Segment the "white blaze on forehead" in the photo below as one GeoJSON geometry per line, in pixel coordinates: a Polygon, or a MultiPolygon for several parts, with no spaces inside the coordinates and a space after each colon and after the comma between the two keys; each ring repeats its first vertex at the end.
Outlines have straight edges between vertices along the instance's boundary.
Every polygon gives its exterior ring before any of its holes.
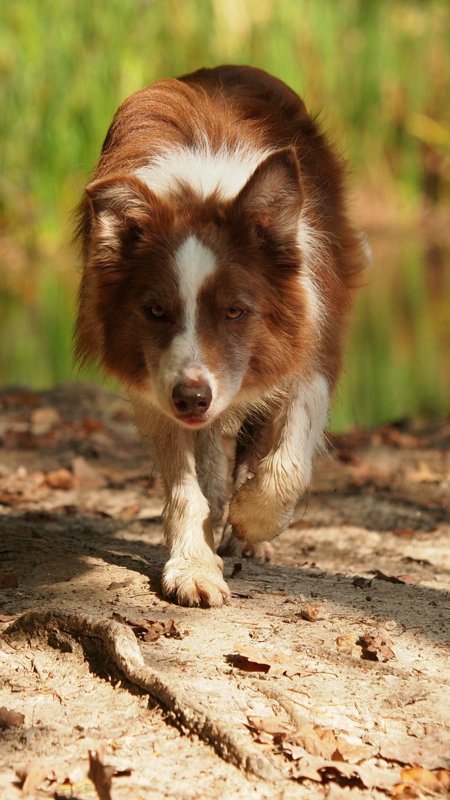
{"type": "Polygon", "coordinates": [[[198,299],[199,293],[206,279],[215,272],[217,262],[214,253],[198,239],[194,236],[189,236],[183,243],[175,254],[175,268],[177,273],[180,298],[183,308],[184,325],[182,330],[172,341],[169,347],[162,357],[160,364],[160,381],[163,393],[169,391],[176,382],[187,379],[198,380],[206,380],[210,385],[214,395],[216,387],[215,379],[204,362],[198,338],[198,299]]]}
{"type": "Polygon", "coordinates": [[[179,291],[184,310],[186,332],[195,333],[198,295],[201,288],[208,277],[214,273],[217,265],[216,258],[211,249],[206,246],[194,236],[189,236],[183,243],[175,254],[175,262],[179,280],[179,291]]]}

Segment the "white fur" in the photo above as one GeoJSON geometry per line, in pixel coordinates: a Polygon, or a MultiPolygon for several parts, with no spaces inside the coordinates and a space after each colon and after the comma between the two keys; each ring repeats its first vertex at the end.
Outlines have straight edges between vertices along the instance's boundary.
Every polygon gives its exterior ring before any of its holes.
{"type": "Polygon", "coordinates": [[[244,186],[259,164],[270,154],[271,150],[255,150],[241,147],[231,150],[226,144],[214,152],[206,140],[202,146],[196,147],[179,148],[159,154],[147,165],[138,169],[135,173],[156,194],[164,195],[177,190],[180,184],[185,184],[203,199],[218,191],[223,199],[233,199],[244,186]]]}
{"type": "Polygon", "coordinates": [[[162,356],[157,381],[157,391],[162,407],[170,408],[170,399],[173,386],[180,380],[202,380],[209,384],[213,397],[217,396],[217,380],[203,361],[197,334],[197,312],[199,291],[208,277],[213,274],[217,266],[214,253],[194,236],[189,236],[183,243],[175,254],[175,268],[177,273],[180,294],[183,305],[185,322],[183,331],[174,337],[169,347],[162,356]]]}

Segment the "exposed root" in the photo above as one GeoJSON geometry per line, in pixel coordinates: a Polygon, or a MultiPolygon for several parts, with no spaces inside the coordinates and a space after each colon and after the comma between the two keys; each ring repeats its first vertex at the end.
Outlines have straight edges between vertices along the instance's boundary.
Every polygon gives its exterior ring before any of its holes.
{"type": "Polygon", "coordinates": [[[145,690],[164,707],[183,732],[194,733],[211,745],[223,760],[234,765],[245,772],[267,781],[277,781],[281,777],[275,766],[247,742],[245,737],[216,720],[202,704],[186,697],[186,688],[181,681],[167,681],[161,674],[145,663],[136,638],[131,629],[121,623],[104,619],[81,613],[68,613],[57,611],[37,611],[25,613],[5,629],[2,635],[10,635],[22,632],[39,634],[43,631],[54,632],[55,628],[62,632],[77,636],[93,637],[99,640],[114,663],[131,683],[145,690]]]}

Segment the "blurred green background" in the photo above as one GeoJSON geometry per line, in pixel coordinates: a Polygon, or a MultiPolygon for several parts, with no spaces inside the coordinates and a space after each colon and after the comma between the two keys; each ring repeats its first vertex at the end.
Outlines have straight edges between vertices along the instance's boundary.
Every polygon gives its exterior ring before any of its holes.
{"type": "Polygon", "coordinates": [[[0,10],[0,382],[42,387],[79,377],[71,361],[71,332],[79,270],[71,239],[71,212],[95,163],[112,115],[125,96],[156,79],[222,63],[249,63],[273,72],[299,92],[346,158],[350,167],[354,217],[367,233],[373,252],[373,263],[355,309],[344,373],[334,406],[331,425],[336,431],[353,424],[365,425],[412,416],[436,417],[447,411],[450,383],[450,276],[449,271],[450,209],[450,93],[449,60],[450,4],[445,0],[134,0],[2,0],[0,10]]]}

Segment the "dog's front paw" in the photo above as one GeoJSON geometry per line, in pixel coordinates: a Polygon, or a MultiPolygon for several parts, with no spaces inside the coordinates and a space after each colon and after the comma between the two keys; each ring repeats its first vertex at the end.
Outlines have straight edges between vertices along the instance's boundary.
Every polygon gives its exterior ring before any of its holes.
{"type": "Polygon", "coordinates": [[[246,481],[231,499],[228,520],[232,527],[233,533],[238,539],[242,539],[249,543],[257,543],[273,539],[283,531],[289,524],[291,520],[294,506],[283,502],[260,485],[256,477],[246,481]]]}
{"type": "Polygon", "coordinates": [[[220,607],[229,601],[231,594],[229,589],[222,576],[223,564],[222,559],[212,553],[210,558],[203,560],[199,558],[185,558],[181,556],[176,556],[170,559],[165,566],[162,579],[162,590],[165,597],[184,606],[220,607]]]}

